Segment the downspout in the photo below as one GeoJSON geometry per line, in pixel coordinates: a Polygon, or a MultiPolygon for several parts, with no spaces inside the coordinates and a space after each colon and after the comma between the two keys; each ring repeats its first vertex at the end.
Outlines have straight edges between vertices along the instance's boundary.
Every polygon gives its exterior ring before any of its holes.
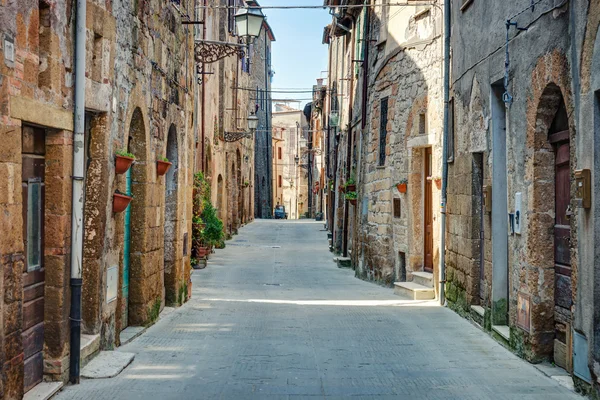
{"type": "Polygon", "coordinates": [[[267,43],[268,37],[265,32],[264,48],[265,54],[265,116],[266,138],[265,140],[266,144],[266,152],[267,184],[268,195],[266,199],[268,209],[267,216],[263,216],[263,218],[270,217],[272,216],[273,208],[272,200],[273,196],[273,189],[272,158],[270,153],[272,146],[272,133],[270,130],[269,117],[270,97],[271,95],[269,91],[269,66],[270,58],[268,55],[268,45],[267,43]]]}
{"type": "MultiPolygon", "coordinates": [[[[352,149],[353,135],[352,121],[353,117],[354,82],[352,69],[353,65],[353,61],[351,61],[351,75],[349,87],[349,115],[348,113],[349,128],[347,132],[346,176],[346,183],[349,179],[351,174],[352,149]]],[[[348,227],[349,209],[350,205],[349,201],[346,200],[344,210],[343,247],[343,257],[347,257],[348,249],[348,227]]],[[[354,60],[355,54],[355,46],[352,44],[351,56],[351,60],[354,60]]]]}
{"type": "MultiPolygon", "coordinates": [[[[207,169],[205,151],[205,107],[206,87],[205,74],[202,78],[203,85],[202,85],[201,108],[202,108],[201,113],[201,166],[200,170],[204,173],[207,169]]],[[[203,16],[202,20],[203,32],[202,36],[203,40],[206,40],[206,30],[207,8],[207,4],[206,0],[203,0],[203,16]]],[[[205,72],[205,65],[203,62],[202,71],[204,75],[205,72]]]]}
{"type": "Polygon", "coordinates": [[[71,383],[78,384],[80,375],[81,310],[82,286],[83,217],[84,203],[84,157],[85,99],[86,13],[86,0],[77,0],[76,19],[74,64],[75,74],[73,156],[72,197],[71,264],[71,277],[70,281],[71,291],[70,325],[70,367],[69,374],[71,383]]]}
{"type": "Polygon", "coordinates": [[[449,124],[449,111],[450,71],[450,59],[451,29],[450,25],[451,19],[451,5],[449,0],[445,0],[444,5],[444,98],[443,142],[442,157],[442,181],[441,200],[440,253],[439,276],[439,284],[440,304],[445,305],[445,285],[446,281],[445,260],[446,222],[447,183],[448,173],[448,163],[447,163],[449,124]]]}

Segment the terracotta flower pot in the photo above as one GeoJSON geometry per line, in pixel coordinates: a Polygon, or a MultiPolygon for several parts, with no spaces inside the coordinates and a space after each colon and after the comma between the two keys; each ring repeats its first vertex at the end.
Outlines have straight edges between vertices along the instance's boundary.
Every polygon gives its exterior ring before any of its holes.
{"type": "Polygon", "coordinates": [[[355,184],[351,184],[346,186],[346,191],[353,192],[357,191],[356,190],[356,186],[355,184]]]}
{"type": "Polygon", "coordinates": [[[349,203],[355,206],[357,203],[357,199],[349,199],[349,203]]]}
{"type": "Polygon", "coordinates": [[[397,188],[400,193],[406,193],[407,189],[407,184],[405,183],[400,183],[402,184],[397,184],[397,188]]]}
{"type": "Polygon", "coordinates": [[[161,160],[157,161],[157,175],[159,176],[164,176],[172,164],[171,162],[159,161],[161,160]]]}
{"type": "Polygon", "coordinates": [[[339,190],[341,193],[345,193],[346,192],[346,188],[343,186],[339,186],[339,190]]]}
{"type": "Polygon", "coordinates": [[[199,247],[198,250],[198,257],[202,258],[207,256],[209,253],[209,249],[206,247],[199,247]]]}
{"type": "Polygon", "coordinates": [[[131,166],[135,159],[130,157],[122,156],[117,155],[115,161],[115,169],[116,174],[122,174],[126,172],[131,166]]]}
{"type": "Polygon", "coordinates": [[[435,179],[435,184],[438,190],[441,189],[442,183],[441,177],[440,179],[435,179]]]}
{"type": "Polygon", "coordinates": [[[119,213],[124,211],[130,203],[132,201],[132,197],[125,195],[117,193],[113,193],[113,212],[115,213],[119,213]]]}

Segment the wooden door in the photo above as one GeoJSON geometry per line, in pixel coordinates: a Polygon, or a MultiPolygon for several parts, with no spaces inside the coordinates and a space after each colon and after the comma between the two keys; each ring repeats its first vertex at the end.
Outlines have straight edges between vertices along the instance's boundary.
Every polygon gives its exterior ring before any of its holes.
{"type": "MultiPolygon", "coordinates": [[[[121,330],[125,329],[128,325],[128,309],[129,287],[129,277],[130,257],[131,227],[130,223],[131,219],[131,202],[125,210],[124,227],[123,269],[122,286],[122,301],[121,308],[122,306],[121,323],[121,330]]],[[[130,167],[126,173],[126,194],[131,197],[132,191],[132,182],[131,169],[130,167]]]]}
{"type": "Polygon", "coordinates": [[[431,148],[425,148],[425,169],[424,173],[425,177],[424,200],[424,208],[423,212],[424,218],[424,270],[433,273],[433,225],[432,194],[432,155],[431,148]]]}
{"type": "Polygon", "coordinates": [[[23,275],[23,327],[22,336],[24,356],[24,387],[25,393],[42,381],[43,375],[44,314],[44,292],[45,280],[44,257],[44,212],[45,190],[44,182],[45,166],[45,129],[24,126],[22,130],[22,188],[23,232],[25,256],[23,275]]]}
{"type": "Polygon", "coordinates": [[[551,135],[550,139],[554,146],[555,154],[555,214],[554,237],[555,284],[555,305],[565,309],[569,314],[572,301],[571,284],[570,236],[571,235],[570,224],[570,215],[571,211],[570,204],[570,145],[568,139],[568,131],[551,135]]]}

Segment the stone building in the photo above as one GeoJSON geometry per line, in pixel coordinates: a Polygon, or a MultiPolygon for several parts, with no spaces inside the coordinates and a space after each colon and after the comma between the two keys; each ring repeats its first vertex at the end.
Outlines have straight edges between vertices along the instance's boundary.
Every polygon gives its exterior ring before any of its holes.
{"type": "Polygon", "coordinates": [[[424,295],[434,297],[433,285],[439,256],[438,236],[439,232],[439,192],[436,182],[441,175],[442,103],[441,95],[442,69],[442,16],[438,8],[430,6],[378,7],[372,9],[340,8],[336,12],[335,23],[326,28],[325,39],[330,48],[329,109],[334,114],[329,123],[329,149],[328,176],[336,180],[331,184],[330,221],[334,249],[343,255],[351,257],[358,276],[390,285],[398,281],[397,289],[413,296],[424,295]],[[355,190],[359,197],[354,203],[346,200],[355,190]],[[407,189],[401,193],[397,187],[399,183],[407,183],[407,189]],[[345,187],[349,184],[357,186],[354,191],[345,187]],[[413,283],[415,273],[420,280],[413,283]]]}
{"type": "MultiPolygon", "coordinates": [[[[165,306],[180,306],[191,294],[190,270],[193,172],[204,171],[211,179],[212,195],[230,233],[254,218],[254,139],[231,143],[223,141],[225,134],[248,130],[242,123],[257,105],[255,92],[241,89],[258,86],[266,72],[270,63],[260,45],[274,39],[267,24],[260,39],[241,58],[230,57],[203,70],[216,75],[197,75],[194,40],[208,39],[238,42],[235,32],[227,30],[235,9],[195,9],[195,1],[150,1],[140,2],[87,1],[85,56],[85,177],[82,308],[82,364],[99,350],[111,350],[122,343],[127,327],[151,325],[165,306]],[[134,154],[136,161],[125,174],[116,174],[115,157],[120,150],[134,154]],[[124,212],[116,212],[112,204],[116,193],[134,198],[124,212]],[[204,12],[205,27],[181,24],[204,12]],[[156,164],[165,157],[171,162],[170,170],[161,177],[156,164]]],[[[26,0],[0,5],[0,18],[0,215],[1,227],[12,227],[0,239],[1,280],[0,299],[2,326],[0,333],[2,376],[0,383],[0,398],[19,398],[43,379],[61,381],[68,377],[70,368],[70,285],[74,108],[74,31],[76,3],[26,0]]]]}
{"type": "Polygon", "coordinates": [[[300,162],[301,157],[307,149],[305,136],[308,132],[308,127],[302,111],[285,105],[276,104],[273,114],[273,141],[274,155],[273,159],[274,183],[274,196],[273,204],[283,204],[290,219],[298,219],[308,211],[308,193],[307,172],[300,162]],[[281,187],[278,185],[281,180],[281,187]]]}
{"type": "Polygon", "coordinates": [[[598,191],[598,154],[600,67],[600,39],[598,35],[600,8],[597,1],[544,1],[531,8],[518,1],[505,1],[490,6],[477,1],[455,2],[452,13],[452,126],[449,153],[447,251],[447,298],[451,307],[475,320],[495,337],[532,362],[548,360],[572,373],[578,385],[585,387],[600,377],[599,360],[596,275],[598,262],[597,208],[592,201],[598,191]],[[589,182],[592,192],[589,199],[584,192],[589,182]]]}

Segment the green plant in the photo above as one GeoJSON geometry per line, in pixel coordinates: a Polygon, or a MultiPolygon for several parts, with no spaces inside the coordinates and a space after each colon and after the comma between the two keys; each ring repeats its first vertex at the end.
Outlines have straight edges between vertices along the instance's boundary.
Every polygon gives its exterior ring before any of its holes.
{"type": "Polygon", "coordinates": [[[181,305],[185,303],[187,299],[187,295],[188,287],[186,282],[184,281],[183,281],[179,288],[179,294],[178,299],[179,305],[181,305]]]}
{"type": "Polygon", "coordinates": [[[161,300],[160,298],[157,298],[154,302],[150,307],[148,313],[148,325],[150,325],[154,323],[158,318],[160,312],[161,300]]]}
{"type": "Polygon", "coordinates": [[[401,179],[398,183],[399,184],[408,184],[408,180],[405,178],[401,179]]]}
{"type": "Polygon", "coordinates": [[[224,236],[223,227],[223,222],[218,218],[217,211],[209,201],[205,201],[201,216],[202,221],[204,225],[201,232],[202,242],[209,246],[215,246],[221,242],[224,236]]]}
{"type": "Polygon", "coordinates": [[[349,200],[353,200],[357,199],[357,193],[353,191],[350,191],[345,193],[345,198],[349,200]]]}
{"type": "Polygon", "coordinates": [[[169,162],[169,159],[168,158],[163,156],[160,156],[158,157],[159,161],[168,162],[169,162]]]}
{"type": "Polygon", "coordinates": [[[251,183],[247,180],[244,181],[244,186],[248,187],[250,184],[251,183]]]}
{"type": "Polygon", "coordinates": [[[354,170],[353,169],[348,180],[345,185],[346,187],[350,185],[356,185],[356,179],[354,170]]]}
{"type": "Polygon", "coordinates": [[[114,152],[117,156],[133,158],[135,159],[135,154],[134,156],[131,152],[130,154],[126,149],[118,149],[114,152]]]}

